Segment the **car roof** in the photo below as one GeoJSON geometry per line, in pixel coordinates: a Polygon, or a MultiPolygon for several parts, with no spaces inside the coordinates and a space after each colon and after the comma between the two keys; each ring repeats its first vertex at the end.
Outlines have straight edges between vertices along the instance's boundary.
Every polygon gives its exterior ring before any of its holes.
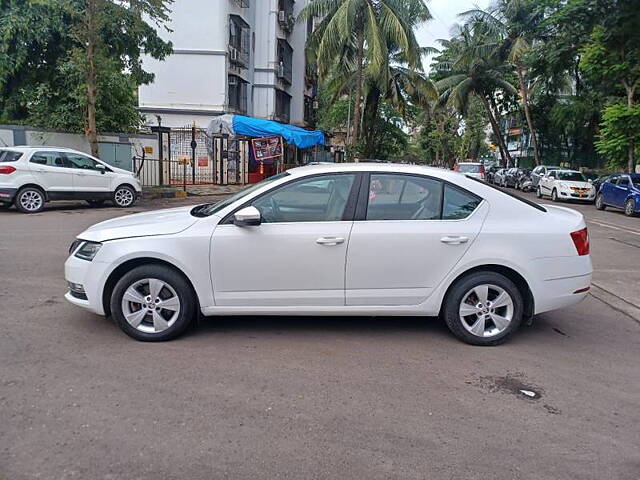
{"type": "Polygon", "coordinates": [[[479,162],[457,162],[458,165],[483,165],[483,163],[479,162]]]}
{"type": "Polygon", "coordinates": [[[0,146],[0,149],[16,151],[29,151],[33,150],[46,151],[62,151],[78,153],[85,154],[85,153],[77,150],[66,147],[51,146],[31,145],[33,146],[25,145],[21,145],[19,146],[0,146]]]}

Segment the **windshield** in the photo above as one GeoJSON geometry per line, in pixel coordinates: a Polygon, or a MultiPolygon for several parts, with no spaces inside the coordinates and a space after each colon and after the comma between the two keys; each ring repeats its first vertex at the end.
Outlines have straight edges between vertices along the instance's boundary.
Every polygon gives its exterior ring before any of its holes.
{"type": "Polygon", "coordinates": [[[631,179],[634,186],[636,188],[640,189],[640,177],[632,177],[631,179]]]}
{"type": "Polygon", "coordinates": [[[458,167],[458,172],[465,173],[479,173],[480,171],[480,165],[478,164],[459,164],[458,167]]]}
{"type": "Polygon", "coordinates": [[[587,181],[583,174],[579,172],[559,172],[558,171],[557,176],[559,180],[574,181],[586,182],[587,181]]]}
{"type": "Polygon", "coordinates": [[[18,160],[22,155],[22,153],[20,152],[8,150],[0,150],[0,163],[7,162],[13,162],[18,160]]]}
{"type": "Polygon", "coordinates": [[[272,176],[237,193],[219,202],[215,203],[199,205],[195,207],[191,210],[191,214],[198,217],[205,217],[214,214],[245,196],[257,190],[270,183],[289,175],[286,171],[282,173],[272,176]]]}

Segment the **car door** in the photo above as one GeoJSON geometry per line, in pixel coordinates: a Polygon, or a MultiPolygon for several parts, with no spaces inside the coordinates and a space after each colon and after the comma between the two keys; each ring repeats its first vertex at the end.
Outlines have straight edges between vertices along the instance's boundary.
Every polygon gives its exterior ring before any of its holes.
{"type": "Polygon", "coordinates": [[[53,151],[36,151],[32,155],[29,161],[29,168],[38,185],[44,188],[52,200],[58,199],[67,198],[73,195],[73,173],[67,163],[63,152],[53,151]]]}
{"type": "Polygon", "coordinates": [[[216,305],[252,307],[344,306],[345,268],[346,254],[360,178],[357,173],[334,173],[299,178],[278,186],[246,204],[256,207],[261,212],[261,224],[257,226],[235,226],[231,214],[217,226],[212,237],[211,250],[211,272],[216,305]]]}
{"type": "Polygon", "coordinates": [[[66,153],[66,158],[73,173],[74,190],[77,196],[82,197],[91,197],[96,194],[100,194],[104,195],[110,192],[112,173],[105,168],[101,169],[98,168],[99,162],[85,155],[74,153],[66,153]]]}
{"type": "Polygon", "coordinates": [[[539,166],[535,168],[534,168],[531,174],[532,183],[534,187],[537,187],[540,181],[542,172],[543,171],[543,167],[539,166]]]}
{"type": "Polygon", "coordinates": [[[354,306],[371,306],[416,305],[424,301],[462,257],[477,236],[488,210],[486,202],[471,193],[440,180],[420,175],[385,173],[371,173],[366,188],[361,189],[358,207],[349,242],[346,273],[346,304],[354,306]]]}
{"type": "Polygon", "coordinates": [[[542,194],[546,195],[550,195],[553,187],[553,183],[555,179],[555,170],[550,171],[542,170],[539,185],[542,194]]]}
{"type": "Polygon", "coordinates": [[[630,187],[629,183],[630,181],[628,176],[620,176],[614,185],[612,185],[613,189],[612,200],[612,205],[619,208],[624,208],[624,204],[628,196],[630,187]]]}

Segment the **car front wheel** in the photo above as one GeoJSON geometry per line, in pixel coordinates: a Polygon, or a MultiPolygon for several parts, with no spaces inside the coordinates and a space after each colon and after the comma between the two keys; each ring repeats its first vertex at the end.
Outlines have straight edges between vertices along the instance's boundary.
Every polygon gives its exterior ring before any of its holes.
{"type": "Polygon", "coordinates": [[[182,274],[167,266],[150,264],[136,267],[121,278],[117,283],[113,291],[110,304],[112,315],[119,326],[126,334],[140,341],[163,341],[175,338],[182,334],[195,318],[197,302],[193,290],[182,274]]]}
{"type": "Polygon", "coordinates": [[[44,209],[45,199],[45,195],[43,191],[34,187],[25,187],[18,192],[15,199],[15,205],[18,210],[23,213],[36,213],[41,211],[44,209]]]}
{"type": "Polygon", "coordinates": [[[536,192],[536,197],[540,199],[543,197],[541,190],[541,188],[539,187],[537,187],[536,192]]]}
{"type": "Polygon", "coordinates": [[[557,190],[555,189],[553,189],[551,197],[552,201],[556,202],[558,201],[558,197],[557,190]]]}
{"type": "Polygon", "coordinates": [[[114,191],[113,198],[113,202],[116,207],[121,208],[126,208],[132,206],[135,202],[136,194],[133,188],[127,185],[121,185],[114,191]]]}
{"type": "Polygon", "coordinates": [[[605,210],[606,206],[603,201],[603,197],[602,194],[598,194],[596,197],[595,204],[596,209],[601,210],[605,210]]]}
{"type": "Polygon", "coordinates": [[[624,211],[625,215],[630,216],[634,216],[635,214],[635,202],[634,200],[630,198],[625,203],[625,209],[624,211]]]}
{"type": "Polygon", "coordinates": [[[514,283],[506,277],[496,272],[476,272],[464,277],[456,282],[450,290],[445,300],[443,311],[445,322],[454,335],[468,344],[482,346],[489,346],[501,344],[518,329],[522,321],[523,311],[523,303],[522,296],[514,283]]]}

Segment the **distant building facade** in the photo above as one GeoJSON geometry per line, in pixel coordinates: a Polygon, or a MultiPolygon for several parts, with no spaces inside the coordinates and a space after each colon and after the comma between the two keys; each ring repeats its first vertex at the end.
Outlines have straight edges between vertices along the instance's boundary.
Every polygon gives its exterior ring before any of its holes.
{"type": "Polygon", "coordinates": [[[172,41],[174,52],[162,62],[147,56],[143,59],[144,68],[155,74],[154,82],[139,88],[139,109],[146,117],[148,125],[157,125],[159,116],[164,127],[184,127],[195,122],[198,127],[206,127],[213,116],[225,113],[236,113],[308,127],[314,124],[316,86],[313,77],[306,74],[305,43],[314,26],[313,21],[296,23],[295,18],[309,0],[183,0],[172,3],[171,22],[167,25],[172,31],[159,31],[163,38],[172,41]]]}

